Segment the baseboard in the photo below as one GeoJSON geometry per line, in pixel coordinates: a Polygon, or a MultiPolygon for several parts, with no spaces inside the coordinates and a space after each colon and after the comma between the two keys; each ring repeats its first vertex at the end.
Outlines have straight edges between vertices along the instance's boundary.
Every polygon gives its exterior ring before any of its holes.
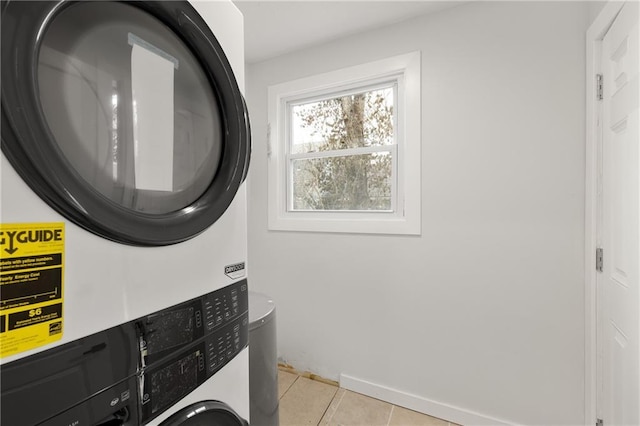
{"type": "Polygon", "coordinates": [[[327,379],[323,377],[308,371],[304,371],[298,370],[294,367],[288,364],[279,362],[278,367],[279,370],[287,372],[313,380],[317,381],[334,386],[338,387],[339,383],[333,380],[327,379]]]}
{"type": "Polygon", "coordinates": [[[457,407],[435,401],[405,392],[359,379],[341,373],[340,378],[340,387],[403,407],[462,425],[469,426],[475,425],[482,426],[509,425],[514,425],[514,423],[494,418],[457,407]]]}

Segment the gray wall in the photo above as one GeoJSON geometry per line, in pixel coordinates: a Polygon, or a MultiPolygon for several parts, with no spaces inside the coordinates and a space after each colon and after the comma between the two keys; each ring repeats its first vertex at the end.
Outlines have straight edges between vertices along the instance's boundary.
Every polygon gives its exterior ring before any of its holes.
{"type": "Polygon", "coordinates": [[[277,303],[279,357],[296,367],[336,380],[342,374],[420,398],[434,406],[452,407],[452,421],[470,419],[464,413],[521,424],[580,424],[584,418],[584,315],[583,258],[584,222],[585,32],[595,9],[582,2],[474,2],[458,7],[249,66],[247,70],[247,94],[253,129],[254,152],[249,177],[249,256],[251,289],[269,294],[277,303]],[[266,167],[267,91],[268,85],[417,50],[422,52],[422,236],[414,237],[268,231],[267,226],[267,171],[266,167]]]}

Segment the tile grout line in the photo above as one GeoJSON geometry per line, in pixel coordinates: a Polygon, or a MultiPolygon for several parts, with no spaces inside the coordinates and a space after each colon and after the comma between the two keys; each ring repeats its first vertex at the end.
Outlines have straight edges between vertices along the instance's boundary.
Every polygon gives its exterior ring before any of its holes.
{"type": "MultiPolygon", "coordinates": [[[[325,423],[321,422],[328,413],[329,415],[325,422],[326,426],[330,426],[331,421],[337,412],[348,390],[344,388],[341,388],[338,384],[337,389],[328,405],[321,416],[319,422],[315,425],[318,426],[325,423]],[[341,391],[343,391],[336,403],[336,404],[331,413],[328,412],[337,395],[341,391]]],[[[292,374],[296,376],[278,400],[279,404],[283,398],[287,395],[296,382],[303,376],[299,374],[292,374]]],[[[385,426],[391,426],[391,422],[396,406],[395,404],[387,403],[391,407],[386,424],[385,426]]],[[[446,422],[446,426],[461,426],[446,420],[443,420],[446,422]]],[[[317,381],[325,385],[336,386],[329,383],[325,383],[321,381],[317,381]]],[[[311,381],[316,381],[314,379],[304,377],[311,381]]],[[[422,413],[424,416],[431,417],[428,414],[422,413]]]]}
{"type": "Polygon", "coordinates": [[[279,397],[278,402],[288,393],[300,376],[298,375],[293,381],[287,388],[280,398],[279,397]]]}
{"type": "Polygon", "coordinates": [[[390,424],[393,413],[395,406],[396,405],[391,404],[391,408],[389,416],[387,423],[387,426],[391,425],[390,424]]]}
{"type": "MultiPolygon", "coordinates": [[[[345,390],[340,397],[333,411],[326,420],[327,424],[331,424],[330,423],[334,415],[337,411],[343,399],[346,392],[346,390],[345,390]]],[[[334,393],[334,397],[327,407],[321,418],[321,421],[325,414],[326,415],[330,408],[333,401],[333,400],[337,394],[342,388],[338,387],[338,388],[335,395],[334,393]]]]}

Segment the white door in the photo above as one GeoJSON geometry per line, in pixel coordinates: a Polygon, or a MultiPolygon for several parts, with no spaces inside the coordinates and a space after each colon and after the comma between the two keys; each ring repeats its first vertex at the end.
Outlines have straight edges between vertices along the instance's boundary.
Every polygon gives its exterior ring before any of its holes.
{"type": "Polygon", "coordinates": [[[640,425],[640,292],[639,288],[640,258],[639,244],[640,238],[640,226],[639,123],[639,84],[638,75],[639,41],[638,24],[639,2],[627,2],[603,39],[602,49],[603,97],[602,182],[603,188],[601,238],[604,255],[603,273],[598,276],[598,286],[600,290],[598,328],[598,348],[601,359],[598,410],[598,417],[603,419],[605,426],[640,425]]]}

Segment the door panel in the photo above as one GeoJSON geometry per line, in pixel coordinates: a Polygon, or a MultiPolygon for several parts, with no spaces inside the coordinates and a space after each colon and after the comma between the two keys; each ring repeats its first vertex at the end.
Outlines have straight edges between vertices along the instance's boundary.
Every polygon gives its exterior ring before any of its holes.
{"type": "Polygon", "coordinates": [[[603,71],[604,81],[603,114],[603,201],[602,241],[604,252],[604,263],[603,272],[598,279],[598,285],[601,289],[600,332],[598,344],[602,360],[601,393],[599,414],[607,425],[640,425],[640,320],[639,316],[640,306],[639,278],[640,262],[639,242],[640,238],[640,189],[638,169],[639,162],[638,55],[638,2],[626,3],[603,40],[603,71]]]}

